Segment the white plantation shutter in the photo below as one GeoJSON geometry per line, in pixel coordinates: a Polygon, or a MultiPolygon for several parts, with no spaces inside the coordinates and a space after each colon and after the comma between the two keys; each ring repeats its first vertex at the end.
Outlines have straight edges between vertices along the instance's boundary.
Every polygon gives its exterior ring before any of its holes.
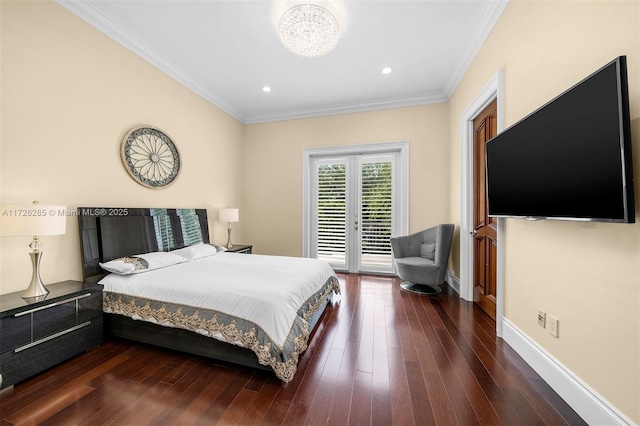
{"type": "Polygon", "coordinates": [[[392,266],[390,239],[393,227],[393,165],[392,161],[369,162],[365,161],[361,165],[360,170],[361,174],[360,197],[360,241],[361,249],[360,270],[390,271],[392,266]]]}
{"type": "Polygon", "coordinates": [[[346,164],[342,162],[328,164],[318,164],[317,173],[317,247],[317,257],[328,262],[335,267],[344,267],[346,263],[346,234],[347,228],[346,205],[347,187],[346,164]]]}

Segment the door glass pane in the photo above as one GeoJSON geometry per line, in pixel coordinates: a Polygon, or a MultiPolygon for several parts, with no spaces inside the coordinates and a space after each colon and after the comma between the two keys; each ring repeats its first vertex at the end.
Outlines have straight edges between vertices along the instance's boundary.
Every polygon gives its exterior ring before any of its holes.
{"type": "Polygon", "coordinates": [[[392,272],[392,261],[390,239],[392,234],[393,214],[393,200],[392,161],[381,161],[379,162],[366,162],[361,164],[360,231],[360,270],[376,272],[392,272]]]}
{"type": "Polygon", "coordinates": [[[345,163],[336,163],[332,164],[319,164],[317,171],[317,233],[316,237],[317,245],[317,258],[327,261],[334,267],[342,269],[346,267],[346,208],[347,180],[345,163]]]}

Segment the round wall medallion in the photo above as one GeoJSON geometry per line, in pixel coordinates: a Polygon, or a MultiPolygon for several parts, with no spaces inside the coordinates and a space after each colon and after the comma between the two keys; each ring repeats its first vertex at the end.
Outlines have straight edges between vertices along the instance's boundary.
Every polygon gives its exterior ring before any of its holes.
{"type": "Polygon", "coordinates": [[[177,148],[171,139],[163,132],[157,129],[149,127],[137,127],[127,132],[121,144],[121,157],[124,167],[134,180],[145,187],[154,188],[164,187],[172,183],[178,176],[180,169],[180,158],[177,148]]]}

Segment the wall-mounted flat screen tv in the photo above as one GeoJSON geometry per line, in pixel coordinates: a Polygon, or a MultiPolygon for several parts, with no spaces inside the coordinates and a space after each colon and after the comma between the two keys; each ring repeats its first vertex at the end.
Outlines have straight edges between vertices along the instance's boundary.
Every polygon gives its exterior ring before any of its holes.
{"type": "Polygon", "coordinates": [[[487,142],[486,147],[487,191],[489,215],[496,217],[635,223],[635,213],[626,56],[620,56],[487,142]]]}

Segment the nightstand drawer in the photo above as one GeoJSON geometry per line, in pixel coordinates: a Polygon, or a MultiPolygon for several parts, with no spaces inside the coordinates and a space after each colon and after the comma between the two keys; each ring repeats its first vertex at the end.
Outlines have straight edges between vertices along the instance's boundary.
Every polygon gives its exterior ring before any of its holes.
{"type": "Polygon", "coordinates": [[[85,351],[102,343],[103,335],[103,320],[101,316],[73,330],[51,339],[42,341],[32,346],[24,346],[14,351],[3,352],[0,356],[0,373],[3,379],[2,387],[10,386],[85,351]]]}
{"type": "Polygon", "coordinates": [[[97,292],[91,293],[89,297],[82,298],[78,300],[78,318],[77,322],[82,323],[91,320],[95,318],[102,317],[103,313],[103,292],[97,292]]]}
{"type": "Polygon", "coordinates": [[[31,314],[33,319],[32,328],[32,332],[33,340],[36,341],[48,336],[52,335],[75,326],[77,314],[76,303],[75,299],[48,308],[36,311],[31,314]]]}
{"type": "MultiPolygon", "coordinates": [[[[24,330],[24,321],[19,322],[21,327],[16,327],[18,323],[11,328],[29,332],[33,341],[39,340],[45,337],[55,334],[102,315],[102,292],[96,292],[92,293],[88,292],[86,293],[72,297],[49,304],[26,310],[15,314],[14,318],[18,320],[23,317],[27,318],[29,325],[28,329],[24,330]]],[[[1,352],[5,351],[4,344],[1,352]]]]}
{"type": "Polygon", "coordinates": [[[31,320],[30,316],[24,316],[20,317],[9,317],[0,319],[0,353],[11,351],[18,347],[22,346],[31,342],[31,320]]]}

